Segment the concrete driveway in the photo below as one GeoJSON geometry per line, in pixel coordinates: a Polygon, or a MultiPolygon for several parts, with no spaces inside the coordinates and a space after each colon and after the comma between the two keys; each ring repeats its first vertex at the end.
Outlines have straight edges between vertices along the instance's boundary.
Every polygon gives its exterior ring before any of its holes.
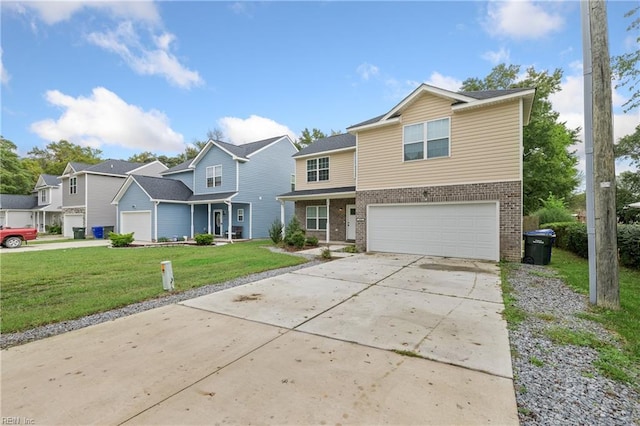
{"type": "Polygon", "coordinates": [[[2,351],[2,416],[43,424],[477,424],[518,424],[506,324],[499,313],[503,310],[496,264],[406,255],[361,254],[297,271],[2,351]]]}

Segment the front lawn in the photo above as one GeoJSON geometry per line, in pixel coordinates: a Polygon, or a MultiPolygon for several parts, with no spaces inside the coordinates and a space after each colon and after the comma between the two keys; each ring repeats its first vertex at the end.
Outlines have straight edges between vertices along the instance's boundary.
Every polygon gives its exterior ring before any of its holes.
{"type": "Polygon", "coordinates": [[[0,301],[3,333],[19,331],[50,323],[74,319],[94,313],[105,311],[163,295],[160,262],[170,260],[172,264],[175,281],[175,292],[222,282],[255,273],[305,263],[305,258],[272,252],[264,248],[271,243],[263,240],[216,246],[179,246],[144,248],[118,248],[96,247],[7,254],[2,256],[1,263],[0,301]]]}

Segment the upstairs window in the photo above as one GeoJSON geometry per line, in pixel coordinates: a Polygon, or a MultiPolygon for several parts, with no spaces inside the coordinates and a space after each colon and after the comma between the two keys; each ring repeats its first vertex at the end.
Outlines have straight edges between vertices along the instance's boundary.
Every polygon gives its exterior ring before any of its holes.
{"type": "Polygon", "coordinates": [[[295,191],[296,174],[291,174],[291,192],[295,191]]]}
{"type": "Polygon", "coordinates": [[[403,134],[404,161],[409,161],[434,158],[443,157],[448,157],[450,149],[450,118],[446,118],[405,126],[403,134]]]}
{"type": "Polygon", "coordinates": [[[206,168],[206,187],[208,188],[221,186],[222,178],[222,168],[221,164],[216,166],[211,166],[206,168]]]}
{"type": "Polygon", "coordinates": [[[307,160],[307,182],[329,181],[329,157],[321,157],[323,158],[313,159],[307,160]]]}
{"type": "Polygon", "coordinates": [[[69,194],[77,194],[77,177],[71,177],[69,180],[69,194]]]}
{"type": "Polygon", "coordinates": [[[47,189],[42,189],[40,190],[39,191],[40,199],[40,203],[42,204],[46,204],[48,203],[47,196],[47,189]]]}

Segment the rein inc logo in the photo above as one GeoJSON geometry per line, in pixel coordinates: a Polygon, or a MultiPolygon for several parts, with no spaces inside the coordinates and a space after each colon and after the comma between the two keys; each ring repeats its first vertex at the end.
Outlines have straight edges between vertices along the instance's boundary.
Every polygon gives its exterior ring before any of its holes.
{"type": "Polygon", "coordinates": [[[5,425],[35,425],[35,420],[31,418],[18,416],[6,417],[2,416],[1,419],[0,424],[5,425]]]}

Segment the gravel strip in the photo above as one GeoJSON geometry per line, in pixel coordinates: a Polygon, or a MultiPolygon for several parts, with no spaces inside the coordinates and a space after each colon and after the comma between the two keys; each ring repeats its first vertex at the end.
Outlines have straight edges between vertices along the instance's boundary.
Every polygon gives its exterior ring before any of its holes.
{"type": "Polygon", "coordinates": [[[588,312],[588,298],[573,291],[560,280],[550,268],[532,265],[518,265],[507,275],[517,306],[528,314],[526,319],[509,332],[511,345],[516,397],[521,425],[640,425],[640,394],[637,388],[608,379],[600,373],[594,363],[598,358],[598,351],[588,347],[555,344],[543,333],[551,327],[560,327],[593,334],[600,340],[617,345],[615,336],[597,323],[576,317],[576,313],[588,312]]]}
{"type": "Polygon", "coordinates": [[[156,308],[224,290],[241,285],[276,276],[311,266],[322,263],[313,256],[297,254],[310,260],[309,262],[299,265],[262,272],[243,277],[222,283],[208,285],[174,294],[167,294],[154,299],[148,300],[112,310],[87,316],[77,319],[46,325],[21,332],[5,334],[0,334],[0,349],[5,349],[14,346],[75,330],[156,308]]]}

